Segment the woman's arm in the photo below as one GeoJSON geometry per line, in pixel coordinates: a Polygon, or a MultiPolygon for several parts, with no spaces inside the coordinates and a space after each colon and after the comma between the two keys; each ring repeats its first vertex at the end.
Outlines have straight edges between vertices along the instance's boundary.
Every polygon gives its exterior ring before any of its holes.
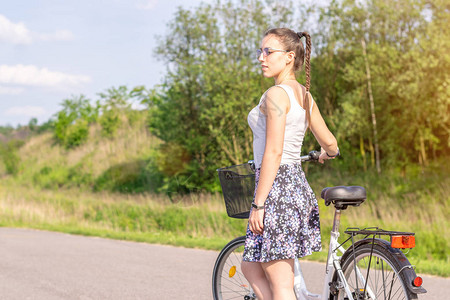
{"type": "Polygon", "coordinates": [[[319,158],[319,162],[323,163],[327,159],[331,159],[338,154],[338,150],[337,141],[333,134],[331,133],[321,115],[317,105],[314,105],[312,110],[311,117],[311,121],[310,128],[316,139],[322,148],[323,150],[319,158]]]}
{"type": "MultiPolygon", "coordinates": [[[[286,115],[290,107],[290,102],[287,94],[281,87],[273,87],[267,92],[265,101],[261,106],[262,110],[266,117],[266,140],[265,149],[262,161],[261,170],[257,189],[255,197],[255,204],[262,207],[270,191],[279,168],[283,151],[284,137],[286,119],[286,115]]],[[[249,219],[250,230],[255,233],[262,234],[263,228],[263,223],[264,209],[256,210],[254,209],[249,219]]]]}

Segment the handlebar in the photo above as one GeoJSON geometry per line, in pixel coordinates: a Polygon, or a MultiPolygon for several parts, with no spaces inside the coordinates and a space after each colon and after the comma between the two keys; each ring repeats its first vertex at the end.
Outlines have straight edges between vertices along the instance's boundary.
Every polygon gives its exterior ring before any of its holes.
{"type": "Polygon", "coordinates": [[[314,150],[312,151],[311,151],[306,155],[300,157],[302,162],[311,161],[318,161],[319,157],[321,153],[322,152],[314,150]]]}

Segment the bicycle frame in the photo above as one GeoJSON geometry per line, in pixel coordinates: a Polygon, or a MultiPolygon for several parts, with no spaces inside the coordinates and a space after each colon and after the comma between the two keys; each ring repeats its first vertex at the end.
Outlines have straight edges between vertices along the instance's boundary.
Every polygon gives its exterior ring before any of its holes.
{"type": "MultiPolygon", "coordinates": [[[[384,277],[383,263],[389,266],[392,279],[399,280],[398,289],[403,288],[403,294],[409,299],[413,295],[427,292],[421,285],[421,279],[417,276],[409,262],[399,249],[414,248],[414,238],[410,239],[415,234],[410,232],[388,231],[375,227],[361,229],[354,227],[347,228],[345,233],[351,235],[342,243],[338,243],[341,212],[349,206],[358,206],[367,198],[364,188],[356,186],[327,188],[321,192],[327,206],[332,202],[335,206],[335,211],[328,252],[322,290],[321,294],[310,293],[307,288],[298,258],[294,260],[294,290],[297,300],[306,300],[319,299],[326,300],[338,296],[350,300],[363,296],[372,299],[378,299],[373,291],[379,292],[376,284],[371,287],[369,277],[371,268],[372,254],[378,252],[376,264],[381,259],[381,272],[384,277]],[[343,245],[351,239],[352,247],[346,250],[343,245]],[[363,235],[364,237],[355,242],[353,237],[357,235],[363,235]],[[381,235],[391,237],[391,242],[382,239],[381,235]],[[368,267],[362,264],[366,264],[364,257],[369,257],[368,267]],[[361,260],[360,267],[364,269],[363,273],[358,265],[361,260]],[[327,191],[333,191],[335,195],[331,192],[327,195],[327,191]],[[341,270],[344,266],[346,274],[341,270]],[[417,286],[416,279],[420,280],[417,286]],[[355,255],[358,254],[359,261],[355,255]]],[[[222,292],[220,274],[215,272],[222,272],[228,257],[223,255],[230,255],[236,248],[228,249],[228,244],[221,252],[214,268],[213,277],[213,291],[215,299],[221,299],[222,292]],[[221,263],[225,256],[225,261],[221,263]]],[[[245,291],[244,299],[256,299],[256,295],[249,284],[241,283],[238,287],[245,291]]],[[[301,157],[302,162],[312,160],[317,160],[321,153],[313,151],[307,155],[301,157]]],[[[230,247],[241,246],[245,237],[239,237],[229,243],[230,247]]],[[[230,277],[234,276],[236,269],[232,270],[230,277]]],[[[253,161],[249,161],[250,165],[254,171],[253,161]]],[[[395,284],[393,280],[390,285],[391,290],[395,284]]],[[[386,289],[383,276],[383,288],[386,289]]]]}
{"type": "MultiPolygon", "coordinates": [[[[320,299],[324,300],[329,299],[330,291],[330,283],[335,270],[336,270],[342,283],[342,286],[345,290],[349,300],[353,300],[351,291],[342,271],[340,263],[340,256],[337,255],[337,250],[343,254],[346,250],[338,243],[340,219],[341,211],[336,208],[335,212],[329,247],[324,280],[323,285],[323,291],[321,295],[310,293],[307,289],[301,269],[301,268],[298,258],[294,262],[294,289],[298,300],[305,300],[320,299]]],[[[359,268],[355,267],[359,278],[364,284],[365,279],[360,272],[359,268]]],[[[372,298],[375,299],[373,292],[372,292],[369,287],[367,291],[372,298]]]]}

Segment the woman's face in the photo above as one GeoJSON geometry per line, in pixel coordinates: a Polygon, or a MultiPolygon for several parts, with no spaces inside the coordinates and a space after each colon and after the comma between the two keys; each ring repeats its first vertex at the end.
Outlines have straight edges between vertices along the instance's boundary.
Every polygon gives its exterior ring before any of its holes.
{"type": "MultiPolygon", "coordinates": [[[[287,66],[291,60],[287,52],[278,51],[280,52],[272,52],[265,56],[263,52],[258,58],[262,68],[263,76],[267,78],[277,77],[287,66]]],[[[285,50],[284,47],[276,36],[272,35],[268,35],[263,38],[261,45],[261,49],[268,48],[280,50],[285,50]]]]}

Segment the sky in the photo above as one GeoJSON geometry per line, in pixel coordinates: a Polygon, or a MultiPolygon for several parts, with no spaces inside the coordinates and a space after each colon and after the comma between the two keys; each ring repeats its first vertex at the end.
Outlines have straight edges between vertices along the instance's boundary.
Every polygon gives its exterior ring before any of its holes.
{"type": "Polygon", "coordinates": [[[82,94],[93,100],[98,100],[97,94],[111,87],[126,85],[131,88],[140,85],[150,88],[161,82],[165,73],[165,66],[155,58],[153,52],[157,44],[156,36],[167,34],[167,23],[172,20],[178,6],[189,9],[198,6],[202,1],[196,0],[37,0],[0,0],[0,126],[27,125],[31,118],[37,118],[40,125],[45,122],[61,109],[60,104],[64,99],[82,94]]]}

